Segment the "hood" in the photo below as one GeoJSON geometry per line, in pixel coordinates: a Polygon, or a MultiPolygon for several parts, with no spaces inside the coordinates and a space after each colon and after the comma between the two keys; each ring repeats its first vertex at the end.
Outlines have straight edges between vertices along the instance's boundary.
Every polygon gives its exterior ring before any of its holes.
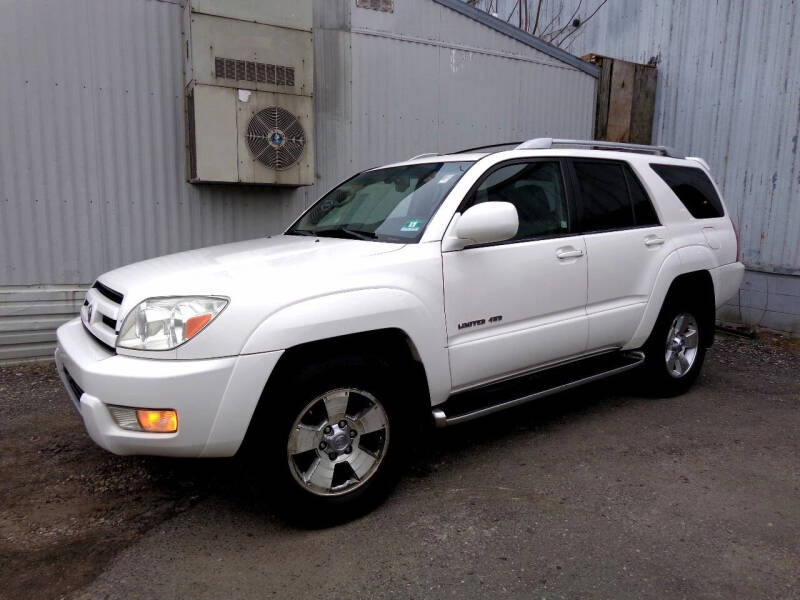
{"type": "Polygon", "coordinates": [[[99,279],[102,283],[126,296],[126,304],[154,296],[189,295],[230,295],[239,287],[290,278],[312,278],[318,276],[330,277],[333,273],[345,271],[363,263],[364,259],[400,249],[404,245],[368,241],[302,236],[279,235],[198,249],[155,258],[128,265],[103,274],[99,279]]]}

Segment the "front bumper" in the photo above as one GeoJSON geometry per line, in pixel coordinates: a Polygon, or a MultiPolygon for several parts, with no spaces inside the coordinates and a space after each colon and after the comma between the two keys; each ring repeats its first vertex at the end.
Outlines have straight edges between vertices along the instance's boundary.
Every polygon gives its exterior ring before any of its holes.
{"type": "Polygon", "coordinates": [[[58,341],[55,358],[59,374],[69,395],[79,412],[90,436],[99,446],[116,454],[141,454],[175,456],[229,456],[235,454],[244,437],[251,417],[269,376],[282,353],[274,352],[200,360],[148,359],[117,355],[100,345],[84,328],[79,318],[60,326],[57,333],[58,341]],[[178,429],[176,433],[164,434],[124,430],[117,425],[107,408],[109,404],[139,408],[172,409],[178,411],[178,429]]]}

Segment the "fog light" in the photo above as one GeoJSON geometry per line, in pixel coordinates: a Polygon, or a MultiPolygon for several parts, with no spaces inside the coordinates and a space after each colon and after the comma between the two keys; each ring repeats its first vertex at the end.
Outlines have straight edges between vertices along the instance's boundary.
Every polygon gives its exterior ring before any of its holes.
{"type": "Polygon", "coordinates": [[[139,409],[128,407],[109,405],[108,409],[112,417],[119,427],[128,430],[161,433],[172,433],[177,431],[178,425],[178,419],[176,410],[139,409]]]}
{"type": "Polygon", "coordinates": [[[142,430],[137,420],[135,409],[128,407],[117,406],[109,405],[108,408],[110,414],[119,427],[127,430],[140,431],[142,430]]]}
{"type": "Polygon", "coordinates": [[[162,433],[172,433],[178,430],[178,419],[176,410],[162,410],[136,409],[138,423],[144,431],[162,433]]]}

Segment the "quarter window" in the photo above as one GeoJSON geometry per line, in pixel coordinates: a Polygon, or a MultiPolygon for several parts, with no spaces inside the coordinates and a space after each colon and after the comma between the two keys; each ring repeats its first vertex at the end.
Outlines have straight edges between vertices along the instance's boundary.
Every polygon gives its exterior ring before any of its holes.
{"type": "Polygon", "coordinates": [[[650,226],[661,225],[651,201],[647,195],[640,182],[628,167],[624,167],[627,182],[633,206],[635,222],[637,226],[650,226]]]}
{"type": "Polygon", "coordinates": [[[510,202],[517,210],[519,221],[519,228],[516,235],[511,241],[563,234],[569,232],[568,215],[560,164],[556,161],[537,161],[503,166],[492,172],[480,185],[475,192],[471,205],[489,201],[510,202]]]}
{"type": "Polygon", "coordinates": [[[722,217],[724,213],[720,199],[711,181],[704,171],[698,168],[661,164],[650,164],[651,168],[665,181],[693,217],[700,219],[722,217]]]}

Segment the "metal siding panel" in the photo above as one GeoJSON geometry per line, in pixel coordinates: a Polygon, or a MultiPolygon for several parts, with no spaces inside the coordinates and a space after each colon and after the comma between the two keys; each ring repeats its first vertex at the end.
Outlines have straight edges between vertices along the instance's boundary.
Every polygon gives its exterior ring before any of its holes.
{"type": "Polygon", "coordinates": [[[353,144],[351,79],[352,75],[351,55],[350,10],[354,4],[347,0],[330,0],[315,3],[314,20],[314,32],[315,94],[314,98],[316,151],[319,158],[316,162],[317,184],[311,188],[307,188],[307,206],[319,194],[326,192],[353,172],[352,160],[353,144]]]}
{"type": "Polygon", "coordinates": [[[547,135],[590,137],[593,125],[595,78],[445,7],[426,0],[409,0],[396,4],[394,14],[353,8],[352,52],[354,168],[359,169],[402,159],[421,152],[450,151],[479,144],[547,135]]]}
{"type": "Polygon", "coordinates": [[[3,51],[0,76],[4,82],[0,96],[0,285],[85,282],[116,266],[168,252],[273,233],[285,226],[306,204],[307,192],[300,190],[230,186],[191,186],[185,182],[182,71],[180,40],[181,10],[177,4],[139,0],[112,2],[85,0],[41,4],[17,0],[0,6],[0,47],[3,51]]]}
{"type": "Polygon", "coordinates": [[[35,286],[33,287],[0,287],[0,364],[3,364],[51,356],[55,348],[55,329],[75,315],[79,310],[85,296],[86,286],[35,286]]]}

